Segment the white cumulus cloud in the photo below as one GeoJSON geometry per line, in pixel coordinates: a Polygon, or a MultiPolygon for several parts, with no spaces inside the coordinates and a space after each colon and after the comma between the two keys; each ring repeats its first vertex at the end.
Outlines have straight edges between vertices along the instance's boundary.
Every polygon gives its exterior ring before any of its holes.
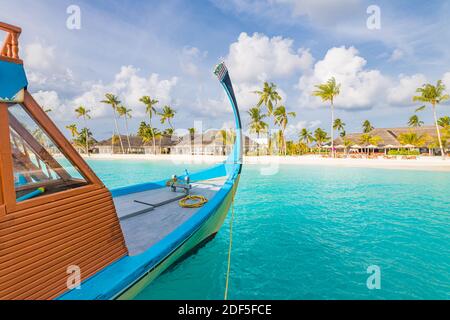
{"type": "Polygon", "coordinates": [[[367,61],[361,56],[356,48],[352,47],[335,47],[328,50],[323,60],[318,61],[310,71],[301,76],[298,83],[298,88],[300,91],[300,104],[304,107],[314,107],[323,106],[323,102],[317,97],[313,97],[311,94],[315,89],[315,85],[325,82],[332,77],[335,77],[337,82],[341,84],[341,94],[335,99],[335,104],[338,108],[347,109],[361,109],[370,108],[377,104],[387,88],[389,81],[379,70],[371,70],[366,68],[367,61]]]}
{"type": "Polygon", "coordinates": [[[91,109],[91,115],[93,119],[107,117],[111,116],[111,108],[101,102],[105,97],[105,93],[112,93],[118,96],[122,103],[129,108],[133,108],[133,115],[137,117],[145,116],[145,106],[138,100],[145,95],[151,95],[152,99],[159,99],[159,105],[170,104],[174,101],[172,97],[172,90],[176,86],[178,79],[174,77],[170,79],[161,79],[158,74],[152,73],[147,77],[139,76],[139,69],[132,66],[123,66],[116,75],[111,83],[105,84],[101,82],[95,83],[83,83],[85,91],[73,98],[61,99],[56,91],[37,91],[33,95],[38,102],[47,108],[51,108],[53,116],[60,120],[72,119],[74,115],[72,110],[81,105],[91,109]]]}
{"type": "Polygon", "coordinates": [[[420,87],[427,82],[427,78],[422,74],[415,74],[410,76],[400,75],[396,84],[388,90],[387,95],[387,103],[398,106],[409,106],[413,104],[412,99],[416,92],[416,89],[420,87]]]}
{"type": "Polygon", "coordinates": [[[404,57],[404,53],[405,54],[403,50],[396,48],[392,53],[389,59],[389,61],[395,61],[399,60],[404,57]]]}
{"type": "Polygon", "coordinates": [[[237,82],[250,82],[252,83],[264,81],[268,79],[288,77],[297,72],[309,68],[313,62],[313,58],[308,49],[301,48],[297,49],[294,48],[294,40],[277,36],[272,38],[260,33],[255,33],[251,36],[244,32],[240,34],[238,40],[230,45],[229,53],[226,60],[228,66],[233,75],[233,79],[237,82]]]}
{"type": "Polygon", "coordinates": [[[27,71],[27,76],[31,86],[34,86],[39,89],[46,87],[46,88],[50,87],[58,89],[66,89],[63,87],[70,85],[74,85],[74,77],[71,69],[64,67],[63,63],[57,59],[56,52],[56,48],[53,46],[46,45],[39,42],[34,42],[25,46],[24,51],[24,55],[25,67],[27,71]]]}
{"type": "Polygon", "coordinates": [[[58,109],[61,105],[61,101],[56,91],[45,91],[39,90],[39,91],[33,94],[33,98],[37,101],[40,106],[45,109],[51,109],[52,111],[58,109]]]}

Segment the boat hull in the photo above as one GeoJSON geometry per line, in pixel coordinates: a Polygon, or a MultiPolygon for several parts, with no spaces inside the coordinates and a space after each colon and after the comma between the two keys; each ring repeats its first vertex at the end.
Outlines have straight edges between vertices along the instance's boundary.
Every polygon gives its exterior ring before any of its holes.
{"type": "Polygon", "coordinates": [[[214,237],[222,226],[232,204],[238,183],[236,183],[220,206],[215,210],[205,222],[201,225],[199,229],[188,238],[176,249],[172,253],[159,263],[146,274],[122,293],[115,298],[119,300],[128,300],[133,299],[146,287],[161,274],[173,265],[194,251],[198,247],[214,237]]]}

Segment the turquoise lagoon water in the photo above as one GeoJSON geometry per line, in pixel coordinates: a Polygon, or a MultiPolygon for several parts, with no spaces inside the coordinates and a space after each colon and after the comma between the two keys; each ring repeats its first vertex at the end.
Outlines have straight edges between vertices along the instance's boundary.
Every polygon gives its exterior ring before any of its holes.
{"type": "MultiPolygon", "coordinates": [[[[285,165],[273,176],[261,176],[259,165],[245,165],[235,203],[235,221],[229,298],[237,299],[450,299],[450,173],[437,172],[285,165]],[[381,273],[381,290],[367,289],[367,268],[372,265],[380,266],[381,273]]],[[[136,299],[223,299],[228,243],[228,219],[216,238],[200,250],[159,277],[140,294],[136,299]]],[[[89,162],[109,188],[165,178],[176,172],[182,172],[185,166],[172,167],[172,163],[136,161],[106,161],[94,160],[89,162]]],[[[205,166],[187,166],[194,171],[205,166]]]]}

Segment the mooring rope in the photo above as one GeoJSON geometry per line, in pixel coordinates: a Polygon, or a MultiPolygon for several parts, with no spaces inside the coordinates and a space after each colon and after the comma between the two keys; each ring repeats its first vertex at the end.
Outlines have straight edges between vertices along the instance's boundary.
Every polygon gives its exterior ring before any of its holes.
{"type": "Polygon", "coordinates": [[[232,244],[233,228],[234,216],[234,195],[233,197],[231,210],[232,212],[230,219],[230,223],[229,242],[228,257],[228,261],[226,279],[225,289],[224,300],[228,300],[228,299],[229,280],[230,276],[231,258],[232,244]]]}

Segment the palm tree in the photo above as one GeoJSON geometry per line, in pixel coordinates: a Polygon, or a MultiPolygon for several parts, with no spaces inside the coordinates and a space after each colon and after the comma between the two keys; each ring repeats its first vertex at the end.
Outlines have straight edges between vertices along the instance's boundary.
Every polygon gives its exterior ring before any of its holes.
{"type": "MultiPolygon", "coordinates": [[[[82,117],[84,121],[85,127],[87,130],[87,119],[91,119],[90,112],[91,111],[83,106],[79,106],[75,111],[77,114],[77,118],[78,118],[82,117]]],[[[88,136],[85,140],[86,145],[85,146],[86,154],[89,155],[89,138],[88,136]]],[[[84,131],[88,134],[89,134],[89,131],[88,130],[84,131]]]]}
{"type": "Polygon", "coordinates": [[[128,150],[127,152],[129,153],[131,149],[130,134],[129,135],[128,119],[132,119],[132,113],[131,115],[132,110],[131,109],[127,109],[124,105],[121,105],[117,107],[117,111],[119,118],[124,117],[125,121],[125,125],[127,138],[128,146],[128,150]]]}
{"type": "Polygon", "coordinates": [[[340,89],[341,85],[336,83],[335,77],[333,77],[327,81],[327,83],[316,85],[317,90],[313,92],[313,96],[316,96],[321,98],[323,102],[330,101],[331,107],[331,138],[332,156],[335,157],[334,142],[334,98],[340,94],[340,89]]]}
{"type": "MultiPolygon", "coordinates": [[[[365,133],[361,135],[360,139],[360,143],[367,146],[370,145],[374,145],[376,146],[380,144],[383,140],[380,136],[373,136],[368,133],[365,133]]],[[[370,154],[370,150],[368,147],[367,150],[368,154],[370,154]]]]}
{"type": "Polygon", "coordinates": [[[443,128],[450,127],[450,117],[448,116],[443,116],[445,117],[441,117],[438,121],[438,125],[443,128]]]}
{"type": "Polygon", "coordinates": [[[151,142],[153,142],[158,137],[160,141],[159,145],[161,150],[161,147],[162,133],[158,130],[155,128],[153,128],[148,124],[144,121],[142,121],[138,129],[137,136],[141,138],[143,143],[145,144],[151,142]]]}
{"type": "Polygon", "coordinates": [[[235,141],[236,136],[232,130],[221,129],[216,135],[216,139],[217,137],[220,141],[222,145],[222,155],[226,155],[226,152],[227,146],[233,145],[235,141]]]}
{"type": "Polygon", "coordinates": [[[362,125],[363,131],[363,133],[368,133],[375,129],[374,128],[369,120],[365,120],[362,125]]]}
{"type": "Polygon", "coordinates": [[[335,119],[335,120],[333,124],[333,129],[336,130],[341,133],[341,132],[345,132],[345,128],[346,124],[339,118],[335,119]]]}
{"type": "Polygon", "coordinates": [[[75,145],[82,147],[86,146],[88,144],[88,140],[94,142],[91,138],[92,134],[88,128],[83,128],[79,134],[74,140],[75,145]]]}
{"type": "MultiPolygon", "coordinates": [[[[123,153],[124,153],[124,149],[121,135],[119,130],[116,112],[118,106],[121,102],[119,101],[118,97],[110,93],[106,93],[108,94],[105,94],[105,100],[102,100],[101,103],[107,104],[111,106],[113,110],[115,126],[115,132],[112,133],[114,137],[116,131],[118,135],[122,152],[123,153]]],[[[112,151],[114,154],[114,140],[116,139],[112,139],[112,151]]]]}
{"type": "Polygon", "coordinates": [[[172,128],[169,128],[165,129],[163,133],[164,133],[164,135],[168,136],[172,136],[174,134],[175,130],[172,128]]]}
{"type": "Polygon", "coordinates": [[[195,128],[188,128],[189,133],[190,137],[191,147],[191,154],[194,155],[194,142],[195,138],[196,130],[195,128]]]}
{"type": "MultiPolygon", "coordinates": [[[[415,91],[421,95],[413,96],[413,101],[416,101],[426,103],[430,103],[432,107],[436,129],[440,148],[441,152],[442,158],[445,159],[445,154],[438,122],[436,111],[436,106],[441,103],[445,101],[450,99],[449,95],[444,93],[445,89],[445,85],[443,84],[441,80],[438,80],[435,86],[431,84],[425,84],[421,87],[415,91]]],[[[422,110],[427,106],[423,106],[416,110],[422,110]]]]}
{"type": "Polygon", "coordinates": [[[156,128],[152,128],[154,138],[159,140],[159,154],[162,154],[162,145],[163,133],[157,129],[156,128]]]}
{"type": "Polygon", "coordinates": [[[314,140],[316,143],[319,150],[321,150],[323,145],[329,141],[330,141],[330,137],[328,136],[327,132],[320,128],[317,128],[314,133],[314,140]]]}
{"type": "MultiPolygon", "coordinates": [[[[144,96],[140,98],[140,102],[142,102],[146,107],[146,113],[148,114],[149,118],[149,124],[151,128],[152,126],[152,118],[154,114],[157,114],[157,110],[154,106],[160,102],[156,99],[153,99],[152,100],[150,96],[144,96]]],[[[156,149],[155,138],[154,135],[152,139],[154,154],[156,154],[156,149]]],[[[152,129],[151,133],[153,134],[154,132],[152,129]]]]}
{"type": "MultiPolygon", "coordinates": [[[[273,115],[274,108],[276,108],[278,104],[282,99],[277,90],[277,86],[273,83],[264,82],[263,89],[260,91],[253,91],[259,96],[259,100],[256,107],[260,108],[263,104],[266,108],[267,112],[267,116],[270,117],[273,115]]],[[[268,124],[268,131],[267,129],[268,137],[268,145],[271,145],[270,138],[270,127],[268,124]]]]}
{"type": "Polygon", "coordinates": [[[424,124],[423,120],[422,122],[417,115],[414,115],[410,117],[408,122],[408,126],[414,128],[420,127],[424,124]]]}
{"type": "Polygon", "coordinates": [[[174,128],[171,122],[171,119],[173,119],[176,113],[176,111],[169,106],[167,105],[166,104],[163,108],[161,113],[159,114],[161,118],[161,123],[163,124],[167,121],[171,129],[174,130],[174,128]]]}
{"type": "Polygon", "coordinates": [[[70,124],[72,125],[67,125],[66,128],[67,129],[70,131],[72,138],[76,138],[79,134],[78,129],[76,124],[70,124]]]}
{"type": "Polygon", "coordinates": [[[153,134],[152,129],[149,125],[144,122],[141,122],[141,126],[138,132],[138,136],[141,138],[143,143],[148,143],[153,141],[153,134]]]}
{"type": "Polygon", "coordinates": [[[421,147],[425,145],[430,139],[430,137],[426,134],[418,134],[415,132],[412,131],[408,132],[399,134],[398,139],[399,142],[403,145],[413,145],[416,147],[421,147]]]}
{"type": "Polygon", "coordinates": [[[261,112],[260,108],[256,107],[254,107],[249,109],[247,113],[249,114],[251,121],[250,119],[249,128],[251,133],[256,133],[258,141],[257,142],[257,156],[259,156],[259,138],[261,133],[266,131],[268,127],[267,123],[262,120],[268,116],[266,115],[261,113],[261,112]]]}
{"type": "Polygon", "coordinates": [[[280,100],[281,102],[282,98],[281,97],[277,91],[277,86],[273,83],[264,82],[263,90],[259,91],[255,91],[254,94],[255,93],[259,96],[259,100],[257,106],[259,109],[263,104],[267,109],[268,115],[269,117],[273,115],[274,106],[275,108],[280,100]]]}
{"type": "Polygon", "coordinates": [[[304,143],[309,146],[314,140],[314,138],[312,134],[308,129],[304,128],[303,128],[300,133],[299,136],[300,141],[304,143]]]}
{"type": "Polygon", "coordinates": [[[285,106],[281,105],[274,110],[273,114],[275,119],[275,123],[279,125],[281,130],[280,139],[283,146],[283,149],[284,155],[287,155],[287,150],[286,146],[285,133],[287,126],[289,118],[289,116],[292,117],[296,117],[296,113],[294,112],[287,112],[285,106]]]}
{"type": "Polygon", "coordinates": [[[349,139],[344,136],[343,139],[343,144],[346,156],[348,156],[348,152],[352,145],[354,144],[353,141],[349,139]]]}

